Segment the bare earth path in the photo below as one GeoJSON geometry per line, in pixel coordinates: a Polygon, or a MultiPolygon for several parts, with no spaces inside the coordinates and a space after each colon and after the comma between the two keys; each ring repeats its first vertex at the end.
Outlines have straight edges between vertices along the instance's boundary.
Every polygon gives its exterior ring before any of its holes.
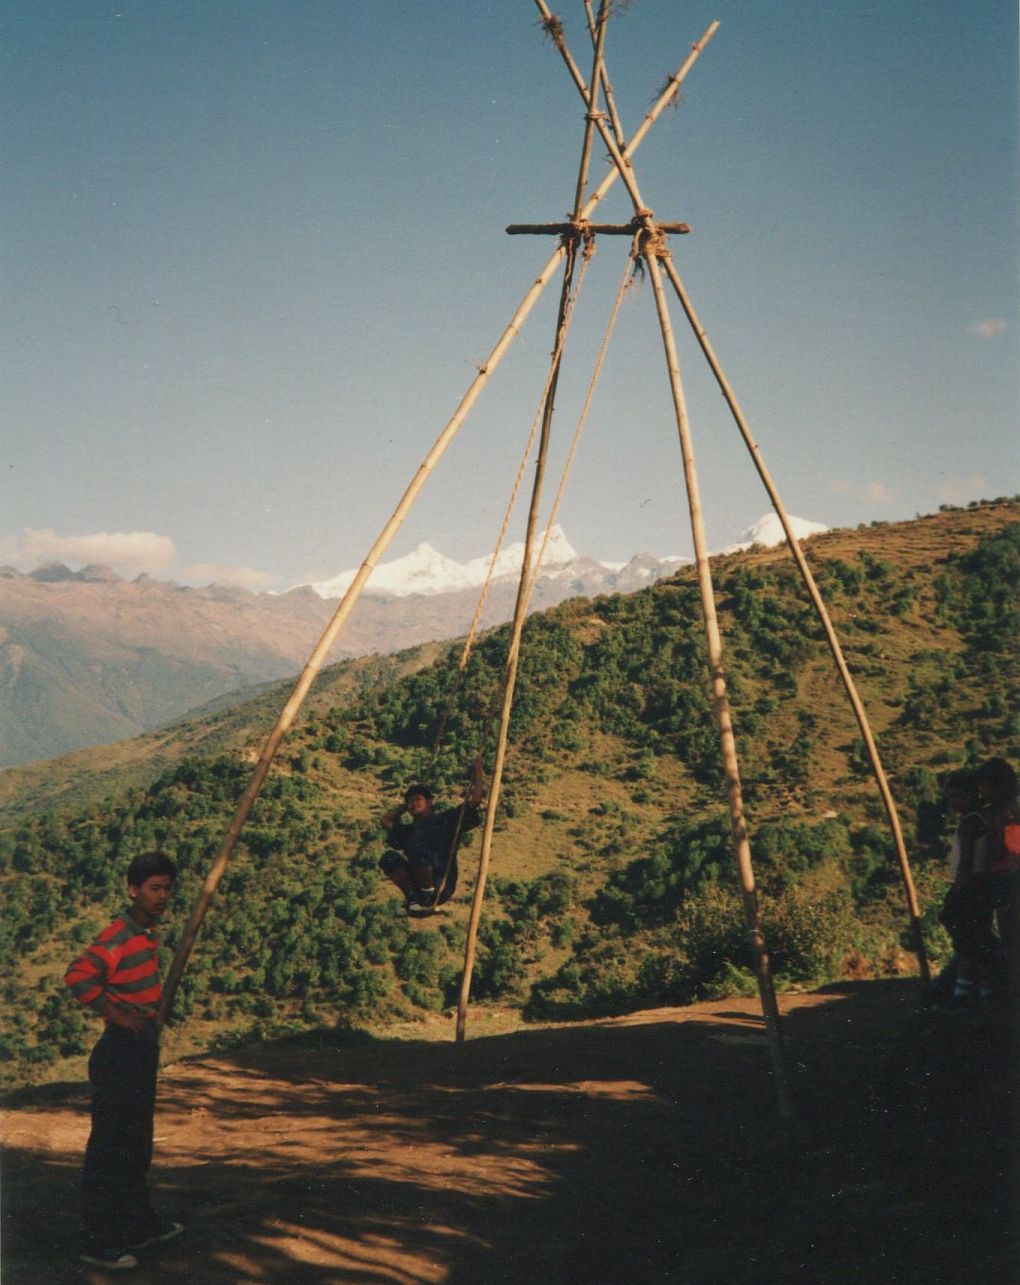
{"type": "Polygon", "coordinates": [[[781,1005],[800,1118],[792,1127],[778,1123],[756,1002],[733,1000],[453,1043],[306,1039],[173,1064],[162,1075],[153,1184],[165,1213],[188,1224],[183,1240],[144,1255],[138,1271],[112,1275],[77,1264],[74,1219],[80,1158],[88,1128],[86,1086],[51,1085],[12,1096],[5,1109],[3,1285],[122,1281],[310,1285],[524,1285],[741,1285],[803,1282],[807,1285],[962,1285],[1020,1279],[1015,1237],[1015,1062],[1005,1015],[940,1015],[919,1010],[913,982],[859,982],[812,995],[784,996],[781,1005]]]}

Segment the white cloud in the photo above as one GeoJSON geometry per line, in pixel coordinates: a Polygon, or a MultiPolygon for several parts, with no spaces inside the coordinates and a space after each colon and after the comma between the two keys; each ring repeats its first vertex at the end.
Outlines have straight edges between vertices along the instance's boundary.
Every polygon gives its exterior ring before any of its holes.
{"type": "Polygon", "coordinates": [[[268,574],[252,568],[231,566],[222,564],[204,562],[191,564],[184,568],[180,577],[183,581],[195,585],[203,586],[213,583],[244,589],[254,592],[267,589],[272,582],[272,577],[268,574]]]}
{"type": "Polygon", "coordinates": [[[153,572],[166,568],[177,556],[172,538],[151,532],[97,533],[74,536],[60,536],[55,531],[26,528],[22,534],[0,538],[0,560],[30,569],[49,561],[58,561],[75,567],[93,564],[108,565],[123,573],[153,572]]]}
{"type": "Polygon", "coordinates": [[[864,496],[867,502],[878,507],[885,507],[891,505],[895,499],[894,493],[885,483],[878,481],[872,481],[865,489],[864,496]]]}
{"type": "Polygon", "coordinates": [[[985,318],[971,324],[966,328],[969,334],[985,339],[993,338],[1005,332],[1007,328],[1007,324],[1005,318],[985,318]]]}

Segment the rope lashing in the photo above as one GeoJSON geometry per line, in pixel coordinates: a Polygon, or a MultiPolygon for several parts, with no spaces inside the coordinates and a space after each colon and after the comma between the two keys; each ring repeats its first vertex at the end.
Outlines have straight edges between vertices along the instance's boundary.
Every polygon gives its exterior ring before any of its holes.
{"type": "Polygon", "coordinates": [[[664,259],[669,256],[668,238],[653,222],[649,221],[643,225],[638,237],[640,252],[642,256],[664,259]]]}
{"type": "Polygon", "coordinates": [[[538,576],[574,460],[582,431],[586,423],[598,381],[603,367],[611,336],[617,320],[624,296],[632,281],[632,269],[629,261],[625,266],[589,384],[588,388],[562,471],[558,488],[546,524],[542,543],[530,574],[527,589],[527,598],[529,602],[538,581],[538,576]]]}

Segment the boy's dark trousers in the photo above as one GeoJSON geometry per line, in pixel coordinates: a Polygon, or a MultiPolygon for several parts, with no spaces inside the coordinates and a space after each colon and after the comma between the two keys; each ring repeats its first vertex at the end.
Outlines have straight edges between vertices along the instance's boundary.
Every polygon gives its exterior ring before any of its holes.
{"type": "Polygon", "coordinates": [[[148,1037],[135,1036],[110,1026],[94,1048],[89,1061],[89,1076],[92,1094],[91,1115],[92,1127],[85,1154],[81,1193],[81,1227],[86,1248],[123,1248],[145,1238],[157,1221],[144,1184],[152,1159],[154,1114],[158,1058],[155,1025],[148,1037]]]}

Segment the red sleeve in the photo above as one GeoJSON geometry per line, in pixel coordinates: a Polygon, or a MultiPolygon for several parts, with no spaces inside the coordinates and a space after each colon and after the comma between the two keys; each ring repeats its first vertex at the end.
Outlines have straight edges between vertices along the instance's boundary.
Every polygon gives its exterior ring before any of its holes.
{"type": "Polygon", "coordinates": [[[118,955],[117,947],[111,948],[103,942],[104,933],[98,940],[90,945],[81,956],[68,967],[64,980],[77,1000],[85,1006],[95,1007],[104,994],[107,981],[115,968],[118,955]]]}

